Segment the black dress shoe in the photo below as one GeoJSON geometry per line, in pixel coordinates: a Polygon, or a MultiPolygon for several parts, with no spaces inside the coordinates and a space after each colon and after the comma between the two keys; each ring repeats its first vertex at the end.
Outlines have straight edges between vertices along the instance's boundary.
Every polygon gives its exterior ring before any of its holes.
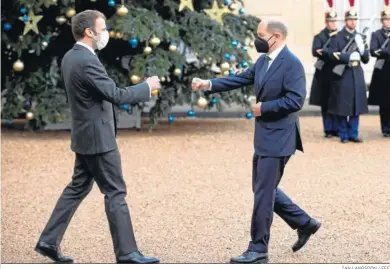
{"type": "Polygon", "coordinates": [[[332,138],[333,136],[333,134],[329,133],[325,133],[325,138],[332,138]]]}
{"type": "Polygon", "coordinates": [[[315,220],[316,219],[311,219],[309,223],[302,228],[297,230],[298,235],[298,239],[292,247],[293,252],[295,252],[301,249],[308,241],[311,235],[316,233],[319,229],[321,227],[321,223],[315,220]]]}
{"type": "Polygon", "coordinates": [[[341,143],[345,144],[349,142],[349,140],[347,139],[341,139],[341,143]]]}
{"type": "Polygon", "coordinates": [[[44,242],[40,241],[39,241],[35,247],[35,251],[44,256],[49,258],[53,261],[57,263],[73,263],[73,258],[69,256],[64,256],[61,251],[60,248],[54,245],[50,245],[44,242]]]}
{"type": "Polygon", "coordinates": [[[383,133],[383,136],[386,137],[390,137],[390,133],[383,133]]]}
{"type": "Polygon", "coordinates": [[[159,259],[158,259],[154,257],[148,257],[144,256],[141,252],[137,251],[135,251],[127,255],[123,256],[117,258],[117,263],[128,264],[146,264],[159,263],[159,259]]]}
{"type": "Polygon", "coordinates": [[[349,138],[349,141],[356,143],[362,143],[363,141],[363,139],[361,138],[358,137],[354,138],[349,138]]]}
{"type": "Polygon", "coordinates": [[[242,263],[249,264],[261,264],[268,263],[268,254],[266,253],[262,253],[251,251],[247,250],[249,251],[246,251],[242,254],[240,256],[231,258],[231,263],[238,264],[242,263]]]}

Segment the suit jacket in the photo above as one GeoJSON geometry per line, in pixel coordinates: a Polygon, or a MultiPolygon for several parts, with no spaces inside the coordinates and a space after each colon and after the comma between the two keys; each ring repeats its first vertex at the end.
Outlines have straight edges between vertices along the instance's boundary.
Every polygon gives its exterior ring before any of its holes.
{"type": "Polygon", "coordinates": [[[150,98],[150,91],[148,83],[141,83],[135,86],[123,88],[117,88],[113,80],[109,78],[104,67],[96,55],[92,53],[89,49],[76,43],[73,48],[66,53],[62,60],[61,69],[70,108],[72,124],[71,127],[71,150],[80,154],[97,154],[107,152],[117,148],[116,137],[116,122],[114,116],[113,104],[124,104],[135,103],[141,101],[148,101],[150,98]]]}
{"type": "Polygon", "coordinates": [[[286,45],[274,60],[263,78],[259,76],[266,55],[262,55],[257,61],[255,65],[249,68],[245,71],[234,76],[225,77],[211,80],[212,86],[211,92],[220,92],[227,91],[253,84],[256,90],[256,96],[257,102],[262,102],[261,111],[263,114],[255,119],[255,129],[254,142],[255,154],[261,156],[276,157],[289,156],[294,154],[297,149],[303,152],[303,148],[301,139],[298,114],[297,113],[303,106],[306,96],[306,82],[304,69],[299,59],[293,54],[289,50],[286,45]]]}

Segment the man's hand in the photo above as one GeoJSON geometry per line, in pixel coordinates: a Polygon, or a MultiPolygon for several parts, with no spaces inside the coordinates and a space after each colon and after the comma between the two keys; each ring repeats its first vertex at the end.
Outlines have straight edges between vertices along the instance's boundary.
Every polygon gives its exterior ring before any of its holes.
{"type": "Polygon", "coordinates": [[[210,82],[207,80],[203,80],[199,78],[193,78],[192,83],[192,89],[193,91],[208,90],[210,87],[210,82]]]}
{"type": "Polygon", "coordinates": [[[253,104],[252,107],[252,114],[256,117],[261,116],[261,107],[262,103],[260,102],[256,104],[253,104]]]}
{"type": "Polygon", "coordinates": [[[152,91],[153,90],[160,89],[161,85],[160,84],[160,78],[159,80],[158,76],[154,76],[147,78],[146,81],[149,85],[152,91]]]}

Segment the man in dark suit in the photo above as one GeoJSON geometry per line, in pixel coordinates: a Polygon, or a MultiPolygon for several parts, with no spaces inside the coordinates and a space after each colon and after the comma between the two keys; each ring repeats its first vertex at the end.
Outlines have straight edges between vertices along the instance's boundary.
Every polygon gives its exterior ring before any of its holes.
{"type": "Polygon", "coordinates": [[[334,74],[331,84],[331,89],[329,101],[328,112],[332,114],[337,115],[337,119],[339,127],[339,137],[342,143],[354,142],[359,143],[364,141],[359,135],[359,123],[360,115],[368,112],[368,108],[366,91],[367,91],[364,74],[361,63],[367,64],[369,60],[369,54],[368,47],[361,34],[356,32],[357,21],[358,17],[355,9],[353,7],[345,13],[345,26],[331,41],[328,48],[323,51],[336,65],[342,64],[346,65],[344,73],[341,76],[334,74]],[[347,52],[343,51],[345,47],[349,44],[350,40],[353,40],[347,52]],[[356,49],[354,49],[356,43],[356,49]]]}
{"type": "Polygon", "coordinates": [[[306,95],[306,86],[304,69],[298,58],[290,52],[285,43],[287,35],[287,28],[283,23],[276,21],[263,22],[259,23],[255,44],[257,51],[264,54],[257,60],[256,64],[245,71],[236,75],[217,79],[205,80],[194,78],[192,84],[193,90],[208,90],[212,93],[227,91],[254,84],[256,91],[257,103],[251,107],[255,118],[255,126],[252,186],[254,194],[254,205],[251,226],[251,240],[247,250],[241,255],[231,259],[231,263],[268,263],[268,246],[273,215],[273,211],[277,214],[293,229],[298,229],[298,240],[292,247],[293,251],[297,251],[305,245],[311,235],[319,229],[321,224],[311,217],[294,203],[278,186],[289,158],[298,150],[303,151],[297,112],[302,108],[306,95]]]}
{"type": "Polygon", "coordinates": [[[370,50],[371,56],[377,58],[377,63],[376,63],[369,89],[369,93],[368,104],[371,105],[379,106],[379,110],[381,126],[381,130],[384,137],[390,137],[390,65],[390,7],[388,7],[381,11],[381,18],[383,27],[372,34],[370,46],[370,50]],[[383,64],[379,65],[382,60],[383,64]]]}
{"type": "Polygon", "coordinates": [[[61,68],[70,107],[72,121],[71,136],[71,148],[75,153],[75,164],[72,180],[62,193],[47,224],[42,233],[35,249],[39,253],[50,258],[55,262],[66,263],[73,262],[72,258],[63,255],[59,247],[67,227],[79,205],[92,189],[95,181],[104,196],[106,213],[108,220],[117,262],[122,263],[158,263],[157,258],[143,256],[138,250],[133,230],[128,206],[125,200],[126,188],[122,173],[120,154],[116,142],[116,125],[112,103],[117,104],[135,103],[139,101],[149,101],[151,94],[151,89],[159,88],[159,81],[157,77],[151,77],[145,82],[134,86],[123,88],[117,88],[113,80],[108,77],[105,69],[95,54],[96,49],[101,50],[107,45],[109,38],[104,15],[98,11],[87,10],[78,14],[72,18],[72,31],[77,43],[63,58],[61,68]]]}
{"type": "Polygon", "coordinates": [[[337,27],[336,23],[337,19],[337,15],[336,11],[332,9],[332,10],[325,12],[325,18],[326,28],[314,37],[312,48],[312,55],[318,58],[315,66],[316,68],[310,92],[309,104],[321,107],[322,118],[325,137],[330,138],[334,136],[338,136],[337,116],[328,113],[328,107],[331,81],[333,65],[325,53],[324,55],[322,50],[329,45],[330,41],[337,33],[337,27]]]}

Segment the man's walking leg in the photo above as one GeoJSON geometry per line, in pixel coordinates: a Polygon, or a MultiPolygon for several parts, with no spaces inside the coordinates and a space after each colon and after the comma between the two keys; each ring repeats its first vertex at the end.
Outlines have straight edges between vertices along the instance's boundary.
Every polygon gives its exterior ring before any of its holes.
{"type": "Polygon", "coordinates": [[[154,263],[158,262],[158,259],[143,256],[138,250],[134,234],[128,206],[125,199],[127,193],[126,189],[126,185],[123,178],[121,164],[120,152],[117,149],[109,152],[97,155],[95,160],[91,161],[90,163],[95,169],[95,180],[104,196],[106,214],[108,220],[116,258],[118,263],[154,263]]]}
{"type": "Polygon", "coordinates": [[[80,204],[92,189],[93,183],[92,177],[88,172],[83,159],[82,155],[76,154],[74,169],[72,180],[67,186],[58,200],[50,218],[46,226],[41,234],[40,238],[35,250],[41,254],[48,257],[53,260],[59,262],[70,262],[74,260],[70,257],[66,257],[62,255],[59,247],[65,232],[75,212],[80,204]]]}
{"type": "Polygon", "coordinates": [[[390,137],[390,108],[387,108],[383,106],[380,106],[379,111],[380,117],[381,129],[383,136],[388,137],[390,137]]]}

